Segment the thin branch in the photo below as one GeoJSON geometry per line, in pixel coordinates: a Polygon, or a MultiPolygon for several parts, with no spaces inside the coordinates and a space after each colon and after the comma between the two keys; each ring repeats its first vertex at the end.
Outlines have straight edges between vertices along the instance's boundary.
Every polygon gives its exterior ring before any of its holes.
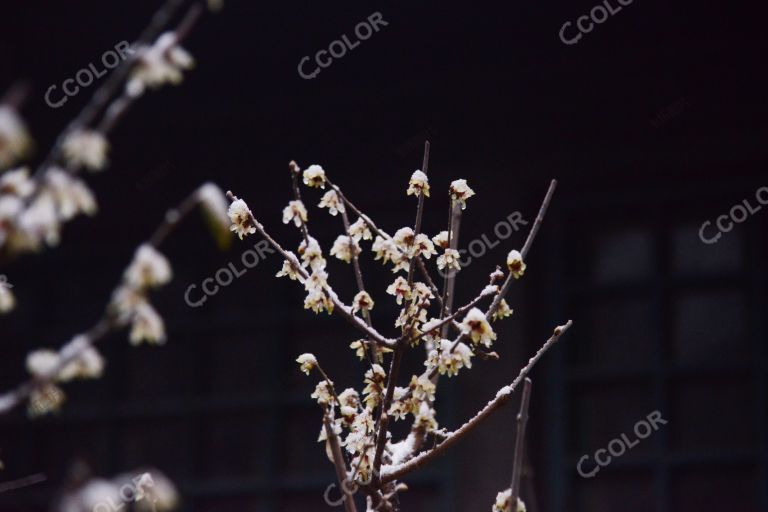
{"type": "MultiPolygon", "coordinates": [[[[97,130],[105,135],[109,133],[122,118],[132,105],[138,101],[139,96],[129,94],[125,89],[122,94],[118,97],[106,108],[104,116],[98,125],[97,130]]],[[[190,7],[174,32],[175,38],[177,44],[183,41],[188,36],[204,10],[201,4],[196,3],[190,7]]],[[[135,61],[134,57],[131,61],[135,61]]]]}
{"type": "MultiPolygon", "coordinates": [[[[414,236],[420,234],[424,208],[425,196],[423,192],[418,193],[418,202],[416,215],[416,219],[414,225],[414,236]]],[[[426,176],[428,173],[429,159],[430,145],[429,141],[425,141],[422,167],[422,171],[426,176]]],[[[409,288],[413,283],[414,271],[416,263],[420,256],[416,254],[411,260],[409,267],[407,280],[409,288]]]]}
{"type": "Polygon", "coordinates": [[[520,411],[517,417],[517,427],[513,468],[510,490],[511,489],[510,507],[507,512],[513,512],[517,511],[517,504],[520,494],[520,480],[522,472],[525,432],[528,419],[528,413],[532,383],[531,379],[526,377],[524,381],[524,385],[521,400],[520,411]]]}
{"type": "MultiPolygon", "coordinates": [[[[404,335],[394,350],[389,372],[386,392],[379,418],[378,436],[373,468],[375,476],[379,474],[382,456],[386,441],[389,423],[387,413],[392,402],[403,354],[407,345],[404,335]]],[[[425,196],[422,190],[418,195],[418,201],[416,217],[414,224],[414,237],[420,233],[423,215],[425,196]]],[[[422,172],[426,175],[428,171],[430,145],[429,141],[425,141],[422,168],[422,172]]],[[[413,284],[414,270],[420,255],[414,255],[410,262],[407,281],[410,288],[413,284]]]]}
{"type": "MultiPolygon", "coordinates": [[[[458,246],[459,234],[462,212],[460,204],[452,204],[449,213],[449,227],[448,238],[449,248],[455,250],[458,246]]],[[[441,312],[441,318],[445,315],[450,314],[453,305],[455,284],[458,271],[450,269],[444,279],[443,302],[444,306],[441,312]]],[[[443,337],[447,335],[447,325],[440,331],[443,337]]]]}
{"type": "Polygon", "coordinates": [[[486,418],[509,401],[511,394],[519,384],[528,374],[545,352],[555,344],[559,339],[573,324],[570,319],[565,325],[555,328],[554,333],[521,370],[518,376],[511,384],[501,389],[494,398],[485,407],[458,429],[447,435],[444,441],[430,451],[423,452],[406,463],[393,467],[385,467],[382,471],[381,482],[386,483],[400,478],[414,470],[433,460],[468,434],[486,418]]]}
{"type": "MultiPolygon", "coordinates": [[[[8,412],[16,407],[24,400],[29,397],[34,390],[54,381],[62,370],[70,363],[80,357],[84,351],[97,343],[110,333],[120,328],[124,325],[115,317],[110,308],[106,308],[104,315],[94,326],[81,335],[85,341],[79,350],[60,358],[57,364],[49,374],[48,378],[34,378],[20,385],[15,389],[0,396],[0,415],[8,412]]],[[[178,225],[194,208],[199,202],[198,188],[193,193],[186,197],[177,208],[169,210],[166,214],[164,220],[147,243],[158,249],[178,225]]]]}
{"type": "Polygon", "coordinates": [[[432,293],[438,301],[441,311],[443,308],[443,301],[439,290],[429,274],[428,270],[425,265],[423,260],[420,257],[416,259],[417,265],[420,271],[432,293]]]}
{"type": "MultiPolygon", "coordinates": [[[[352,313],[350,307],[341,302],[336,293],[331,290],[326,288],[325,290],[334,305],[333,312],[339,314],[359,330],[372,338],[381,346],[391,348],[396,347],[396,340],[386,338],[373,328],[369,326],[363,321],[352,313]]],[[[266,231],[262,225],[251,212],[250,219],[259,234],[276,250],[289,262],[293,265],[296,271],[304,280],[310,277],[301,265],[296,256],[288,252],[275,240],[266,231]]],[[[234,201],[237,197],[229,190],[226,194],[230,201],[234,201]]]]}
{"type": "MultiPolygon", "coordinates": [[[[351,235],[349,218],[345,208],[340,211],[344,227],[345,234],[349,240],[350,252],[352,259],[352,265],[359,293],[365,293],[366,291],[358,255],[355,250],[356,244],[351,235]]],[[[376,351],[373,340],[368,337],[367,348],[368,359],[371,366],[376,362],[376,351]]],[[[373,327],[371,315],[369,309],[362,309],[363,317],[369,327],[373,327]]]]}
{"type": "MultiPolygon", "coordinates": [[[[295,200],[303,204],[301,196],[300,189],[298,182],[298,178],[301,171],[295,161],[291,161],[289,164],[289,171],[291,175],[292,188],[295,200]]],[[[306,247],[309,248],[309,237],[308,228],[303,220],[299,218],[300,224],[300,229],[302,233],[306,247]]]]}
{"type": "MultiPolygon", "coordinates": [[[[557,180],[552,179],[535,221],[530,230],[521,252],[521,256],[524,262],[543,221],[557,185],[557,180]]],[[[501,301],[506,295],[515,279],[511,272],[510,272],[499,292],[486,313],[486,317],[489,321],[498,307],[501,301]]]]}
{"type": "Polygon", "coordinates": [[[333,429],[330,416],[327,408],[322,418],[328,441],[330,445],[335,469],[340,488],[344,496],[345,512],[357,512],[353,497],[345,492],[347,480],[347,472],[346,465],[337,436],[333,429]]]}
{"type": "Polygon", "coordinates": [[[426,326],[426,324],[422,325],[423,332],[410,340],[412,343],[422,338],[423,336],[436,330],[445,328],[458,317],[462,315],[474,307],[490,294],[482,293],[471,301],[458,309],[450,315],[440,320],[433,325],[426,326]]]}
{"type": "Polygon", "coordinates": [[[382,405],[379,417],[378,426],[378,433],[375,456],[373,466],[373,472],[377,479],[379,478],[383,452],[386,442],[389,421],[387,412],[392,404],[396,382],[400,367],[406,343],[402,338],[395,349],[388,374],[386,393],[382,405]]]}

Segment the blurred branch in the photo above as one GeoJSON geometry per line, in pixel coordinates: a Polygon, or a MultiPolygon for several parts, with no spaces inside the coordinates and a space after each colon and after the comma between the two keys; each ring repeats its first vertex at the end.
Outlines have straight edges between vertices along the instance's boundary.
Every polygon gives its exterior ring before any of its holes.
{"type": "MultiPolygon", "coordinates": [[[[0,395],[0,415],[9,412],[30,396],[33,391],[47,384],[54,382],[62,370],[70,363],[78,359],[84,351],[97,343],[107,335],[123,326],[123,325],[109,308],[106,308],[104,314],[97,323],[82,335],[85,341],[79,349],[61,358],[49,374],[49,379],[34,378],[20,385],[16,389],[0,395]]],[[[154,232],[148,243],[156,248],[160,247],[184,218],[188,216],[200,200],[198,193],[199,189],[195,189],[195,191],[184,199],[177,208],[169,209],[163,221],[154,232]]]]}

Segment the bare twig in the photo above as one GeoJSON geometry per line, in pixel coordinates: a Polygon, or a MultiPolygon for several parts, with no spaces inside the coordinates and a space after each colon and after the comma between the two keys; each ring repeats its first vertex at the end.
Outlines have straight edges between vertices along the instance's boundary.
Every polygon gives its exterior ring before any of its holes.
{"type": "Polygon", "coordinates": [[[485,407],[458,429],[447,435],[444,441],[433,449],[421,453],[406,463],[393,467],[386,467],[382,469],[381,481],[385,483],[398,479],[416,469],[433,460],[459,441],[475,428],[486,418],[509,401],[511,394],[519,384],[528,374],[545,352],[555,344],[559,339],[572,325],[570,319],[565,325],[555,328],[554,333],[521,370],[518,376],[512,383],[499,391],[494,399],[489,402],[485,407]]]}
{"type": "Polygon", "coordinates": [[[507,512],[515,512],[517,509],[517,504],[520,494],[520,480],[522,472],[525,432],[528,419],[528,413],[532,382],[531,379],[526,377],[524,381],[524,385],[521,400],[520,411],[517,417],[517,427],[513,467],[511,485],[510,507],[507,512]]]}
{"type": "MultiPolygon", "coordinates": [[[[458,246],[459,234],[462,211],[459,203],[451,205],[449,212],[448,240],[449,248],[455,250],[458,246]]],[[[454,297],[454,293],[457,270],[450,268],[444,279],[443,300],[443,308],[441,312],[441,318],[451,313],[454,297]]],[[[447,335],[447,325],[440,331],[443,337],[447,335]]]]}

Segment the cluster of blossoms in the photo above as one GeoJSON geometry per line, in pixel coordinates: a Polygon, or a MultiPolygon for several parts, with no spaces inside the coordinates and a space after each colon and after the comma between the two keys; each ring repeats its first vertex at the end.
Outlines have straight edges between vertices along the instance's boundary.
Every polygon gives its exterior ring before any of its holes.
{"type": "Polygon", "coordinates": [[[130,342],[135,345],[145,341],[149,343],[162,344],[166,338],[163,320],[149,302],[148,297],[149,290],[165,284],[171,280],[172,272],[168,260],[152,246],[148,244],[142,244],[136,251],[133,261],[124,273],[122,284],[114,291],[110,307],[121,324],[131,324],[130,342]]]}
{"type": "Polygon", "coordinates": [[[41,349],[28,354],[26,362],[27,371],[31,374],[34,379],[42,383],[31,392],[28,408],[28,412],[31,417],[39,416],[52,412],[58,412],[65,399],[65,394],[56,384],[78,379],[91,379],[101,377],[104,367],[103,359],[97,350],[92,346],[85,335],[78,335],[58,351],[47,349],[41,349]]]}
{"type": "MultiPolygon", "coordinates": [[[[447,276],[441,292],[434,283],[425,262],[433,261],[438,269],[460,269],[456,240],[452,240],[453,224],[433,237],[419,231],[423,205],[431,191],[427,174],[419,169],[410,178],[406,194],[416,196],[420,204],[415,228],[405,226],[389,235],[355,207],[330,180],[322,166],[312,165],[302,172],[293,161],[289,167],[294,186],[294,197],[283,210],[283,223],[297,226],[302,236],[295,253],[284,249],[271,239],[243,200],[233,196],[228,212],[232,230],[242,238],[258,232],[266,238],[284,257],[282,269],[275,275],[302,283],[307,293],[303,306],[315,312],[339,313],[365,333],[365,337],[351,342],[349,346],[366,366],[360,391],[350,387],[339,393],[312,353],[301,354],[296,360],[301,371],[309,375],[316,370],[321,378],[311,396],[324,411],[324,424],[317,441],[325,443],[327,455],[336,466],[345,468],[348,481],[360,483],[368,492],[369,509],[391,510],[390,498],[401,489],[394,481],[386,485],[378,481],[379,488],[375,492],[370,486],[384,469],[399,467],[418,455],[421,447],[431,435],[439,443],[447,435],[438,426],[434,405],[438,376],[455,376],[463,368],[472,368],[472,358],[478,354],[488,356],[497,337],[491,323],[511,316],[512,312],[504,297],[508,283],[502,289],[495,281],[520,279],[526,270],[522,255],[517,249],[508,253],[506,273],[497,268],[490,276],[490,282],[473,301],[453,311],[446,299],[447,276]],[[333,215],[342,217],[344,230],[333,242],[329,255],[353,266],[359,288],[350,305],[344,304],[329,283],[328,267],[320,243],[309,234],[309,214],[301,198],[298,181],[310,188],[325,190],[317,205],[333,215]],[[371,315],[376,301],[364,287],[359,260],[369,240],[374,260],[389,266],[394,274],[398,274],[385,291],[401,309],[393,325],[398,333],[395,338],[387,338],[374,328],[371,315]],[[397,386],[399,363],[406,349],[423,343],[426,349],[425,370],[421,375],[411,375],[406,387],[397,386]],[[396,441],[389,430],[390,422],[410,420],[410,434],[404,439],[396,441]],[[494,302],[484,311],[477,304],[491,297],[494,302]],[[389,372],[384,369],[386,354],[392,354],[389,372]],[[455,333],[455,339],[447,339],[450,331],[455,333]],[[349,218],[352,213],[357,217],[352,223],[349,218]]],[[[450,183],[448,195],[451,211],[463,211],[475,193],[463,179],[450,183]]]]}
{"type": "MultiPolygon", "coordinates": [[[[149,291],[169,282],[172,276],[171,264],[153,245],[146,243],[138,247],[130,264],[124,272],[120,283],[113,293],[104,320],[112,329],[130,325],[129,341],[135,346],[141,343],[162,344],[166,339],[164,322],[149,301],[149,291]]],[[[56,385],[76,379],[93,379],[101,377],[105,363],[94,345],[97,340],[92,332],[76,336],[59,350],[43,349],[28,354],[26,366],[32,377],[32,383],[28,406],[29,415],[33,417],[59,410],[65,399],[64,392],[56,385]]],[[[217,224],[218,229],[226,233],[229,226],[226,197],[218,187],[211,183],[205,183],[189,198],[190,204],[199,204],[205,214],[217,224]]]]}
{"type": "Polygon", "coordinates": [[[166,32],[158,37],[153,45],[140,45],[135,49],[138,55],[129,80],[126,85],[126,93],[133,97],[141,96],[146,89],[156,89],[166,84],[177,85],[183,81],[183,71],[192,69],[195,64],[194,58],[182,47],[178,43],[178,35],[174,32],[166,32]]]}

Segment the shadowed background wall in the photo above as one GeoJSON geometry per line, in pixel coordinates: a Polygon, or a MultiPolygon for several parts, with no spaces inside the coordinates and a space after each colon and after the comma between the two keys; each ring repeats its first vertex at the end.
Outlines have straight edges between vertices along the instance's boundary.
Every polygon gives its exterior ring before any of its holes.
{"type": "MultiPolygon", "coordinates": [[[[442,230],[448,199],[440,194],[454,178],[466,177],[476,192],[462,221],[463,248],[516,210],[531,221],[551,177],[561,179],[553,208],[531,253],[528,273],[510,297],[516,315],[499,328],[499,361],[477,361],[475,370],[440,386],[441,425],[457,427],[508,382],[556,324],[572,317],[576,326],[535,371],[524,495],[531,511],[696,510],[727,499],[734,511],[768,510],[768,376],[766,372],[766,210],[758,211],[710,246],[699,240],[698,229],[766,185],[766,42],[761,6],[634,1],[571,46],[560,41],[560,28],[598,5],[592,2],[371,3],[249,2],[228,0],[222,13],[205,17],[186,44],[198,62],[182,86],[146,95],[113,134],[110,170],[88,178],[101,204],[99,215],[66,226],[61,247],[14,262],[1,270],[12,282],[20,307],[0,322],[0,386],[7,389],[24,378],[23,357],[35,347],[58,346],[97,319],[135,246],[148,236],[170,206],[209,178],[243,197],[276,236],[290,246],[298,241],[296,231],[281,224],[280,211],[290,198],[287,161],[322,164],[340,186],[389,231],[412,222],[414,202],[405,197],[407,178],[420,165],[423,140],[432,140],[430,178],[434,192],[424,224],[428,234],[442,230]],[[656,409],[670,423],[589,480],[578,476],[575,462],[605,445],[656,409]],[[388,24],[311,80],[301,79],[296,67],[377,11],[388,24]]],[[[168,473],[181,487],[184,510],[326,510],[321,493],[335,477],[316,438],[321,416],[309,397],[315,382],[300,375],[293,360],[302,351],[317,353],[341,386],[356,385],[360,367],[347,345],[357,336],[340,320],[303,311],[301,289],[273,278],[281,263],[271,255],[197,309],[184,304],[184,291],[234,261],[257,241],[233,242],[228,252],[218,250],[202,222],[193,219],[175,234],[166,252],[174,267],[174,281],[154,297],[170,336],[166,346],[131,348],[124,332],[107,338],[102,350],[109,363],[103,380],[67,386],[69,400],[61,416],[30,422],[21,411],[0,421],[1,481],[43,471],[46,483],[0,495],[0,510],[45,510],[77,458],[105,477],[149,463],[168,473]]],[[[38,158],[96,88],[86,89],[57,110],[45,105],[44,93],[142,29],[158,2],[32,1],[7,2],[0,24],[0,91],[25,78],[33,91],[23,110],[38,145],[38,158]]],[[[516,400],[447,456],[415,476],[403,498],[404,510],[487,510],[510,476],[516,400]]],[[[472,298],[490,270],[525,239],[520,231],[472,262],[459,279],[458,303],[472,298]]],[[[327,246],[339,231],[339,220],[312,209],[317,236],[327,246]]],[[[364,262],[371,288],[381,290],[393,277],[377,262],[364,262]]],[[[337,289],[353,290],[352,273],[343,264],[330,263],[337,289]]],[[[396,314],[394,302],[378,296],[377,315],[396,314]]],[[[306,203],[315,205],[320,196],[306,192],[306,203]]]]}

